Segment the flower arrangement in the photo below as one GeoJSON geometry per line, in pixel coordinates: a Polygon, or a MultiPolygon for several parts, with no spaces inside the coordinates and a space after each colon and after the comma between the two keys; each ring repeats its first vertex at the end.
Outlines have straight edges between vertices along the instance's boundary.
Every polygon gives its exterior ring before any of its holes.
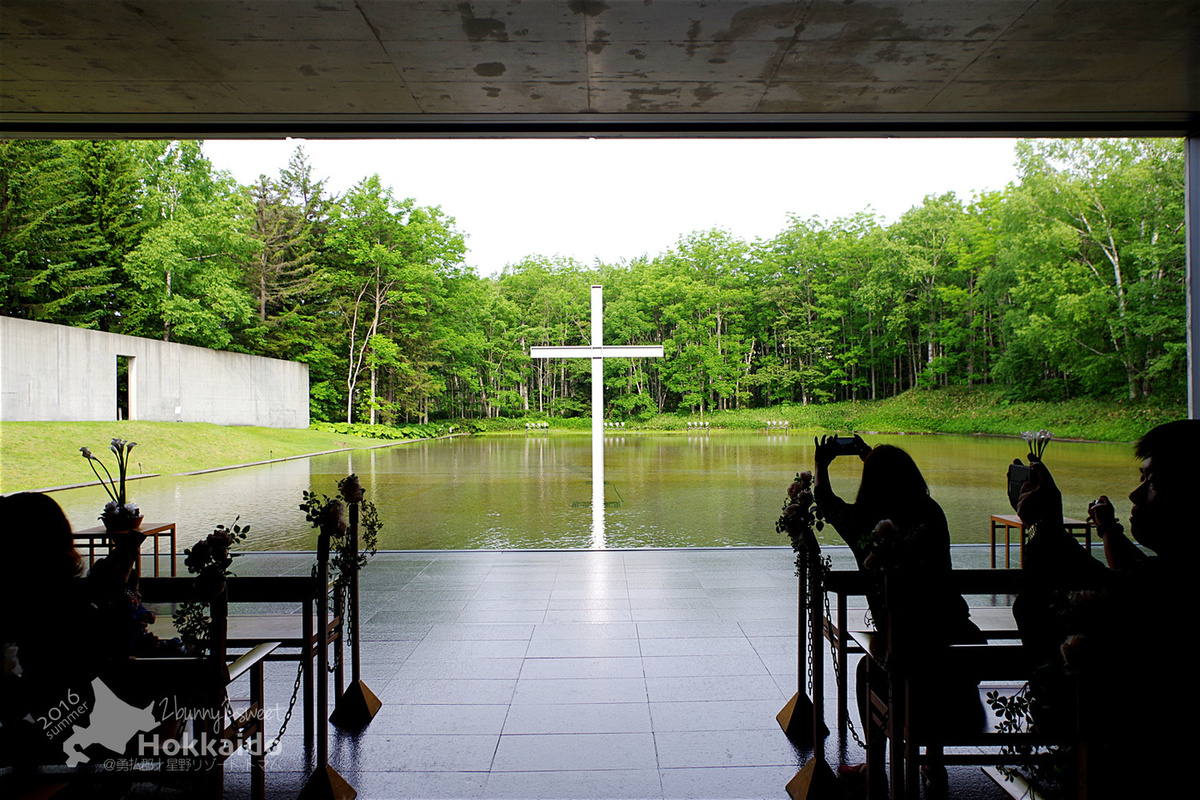
{"type": "Polygon", "coordinates": [[[136,442],[127,442],[120,438],[113,438],[109,447],[116,455],[118,475],[116,480],[102,461],[85,446],[80,448],[81,453],[106,491],[110,498],[99,518],[110,531],[127,530],[134,528],[141,520],[140,510],[136,504],[128,502],[126,490],[126,482],[130,451],[136,446],[136,442]],[[104,472],[102,477],[97,467],[97,463],[104,472]]]}
{"type": "Polygon", "coordinates": [[[189,572],[195,575],[194,583],[198,596],[204,599],[181,603],[173,616],[173,621],[185,649],[196,656],[210,653],[212,636],[210,611],[210,599],[224,590],[226,579],[234,574],[230,569],[233,558],[240,554],[230,552],[233,546],[245,540],[250,530],[250,525],[238,526],[238,517],[230,528],[220,525],[210,534],[185,550],[185,565],[189,572]]]}
{"type": "Polygon", "coordinates": [[[819,507],[814,502],[812,487],[813,477],[811,472],[806,471],[798,474],[788,489],[788,496],[776,526],[777,532],[787,533],[796,554],[796,575],[800,576],[805,556],[815,554],[819,549],[816,539],[815,532],[822,530],[824,525],[823,516],[819,507]]]}
{"type": "Polygon", "coordinates": [[[915,558],[920,558],[920,549],[917,545],[925,535],[926,526],[922,523],[912,527],[901,526],[891,519],[883,519],[878,522],[873,530],[860,539],[860,547],[867,553],[862,564],[863,569],[882,572],[903,568],[915,558]]]}
{"type": "Polygon", "coordinates": [[[361,570],[376,553],[378,534],[382,527],[375,504],[364,499],[365,493],[357,476],[353,474],[338,482],[340,499],[305,491],[302,495],[303,502],[299,505],[311,526],[330,533],[330,564],[335,596],[349,588],[350,575],[355,569],[361,570]],[[359,544],[356,561],[352,551],[346,514],[347,504],[358,504],[360,517],[359,544]]]}
{"type": "Polygon", "coordinates": [[[1042,461],[1042,456],[1052,437],[1052,433],[1044,429],[1035,432],[1031,431],[1026,431],[1022,432],[1021,437],[1026,441],[1030,448],[1028,456],[1029,461],[1042,461]]]}

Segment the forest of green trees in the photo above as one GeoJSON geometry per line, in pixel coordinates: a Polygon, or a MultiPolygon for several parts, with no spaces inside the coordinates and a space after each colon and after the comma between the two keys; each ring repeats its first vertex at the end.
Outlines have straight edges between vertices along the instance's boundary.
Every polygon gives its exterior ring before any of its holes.
{"type": "Polygon", "coordinates": [[[1181,397],[1185,390],[1183,143],[1174,139],[1120,140],[1024,140],[1017,145],[1019,183],[965,200],[952,194],[928,197],[889,225],[868,210],[843,219],[795,218],[771,239],[744,241],[722,230],[694,231],[665,252],[612,265],[533,255],[490,278],[464,266],[465,239],[448,210],[422,206],[369,176],[338,197],[329,192],[301,149],[282,172],[243,187],[211,166],[199,141],[0,141],[0,314],[294,360],[309,363],[313,418],[365,422],[587,413],[589,366],[579,361],[532,361],[530,346],[587,343],[589,284],[605,286],[605,335],[607,344],[664,344],[666,358],[606,361],[610,414],[619,420],[650,412],[711,410],[888,397],[918,386],[998,384],[1012,399],[1181,397]]]}

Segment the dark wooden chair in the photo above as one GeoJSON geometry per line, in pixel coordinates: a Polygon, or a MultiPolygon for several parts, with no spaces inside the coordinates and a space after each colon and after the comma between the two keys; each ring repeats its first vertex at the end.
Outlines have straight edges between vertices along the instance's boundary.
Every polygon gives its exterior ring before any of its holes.
{"type": "MultiPolygon", "coordinates": [[[[299,664],[302,671],[302,712],[306,747],[312,745],[316,723],[316,701],[314,687],[317,657],[322,647],[341,646],[344,616],[336,609],[332,609],[323,621],[318,618],[319,600],[330,591],[329,583],[311,575],[301,576],[231,577],[228,581],[228,597],[235,610],[228,617],[227,648],[236,651],[247,651],[264,642],[276,642],[276,646],[266,658],[271,661],[287,661],[299,664]],[[243,612],[254,605],[291,606],[295,612],[252,614],[243,612]]],[[[175,636],[169,614],[162,614],[152,630],[162,638],[175,636]]],[[[344,684],[343,659],[335,659],[335,697],[341,694],[344,684]]],[[[166,579],[141,578],[143,598],[151,596],[157,581],[166,579]]],[[[318,551],[318,563],[327,563],[328,553],[318,551]]]]}
{"type": "MultiPolygon", "coordinates": [[[[130,678],[152,685],[166,678],[175,686],[196,686],[199,690],[189,695],[196,698],[196,715],[191,722],[193,741],[203,736],[228,744],[208,759],[203,779],[205,797],[221,798],[223,794],[225,759],[243,745],[249,750],[251,759],[251,796],[257,799],[265,797],[265,731],[264,664],[279,646],[278,641],[261,641],[241,655],[231,656],[228,652],[228,587],[210,602],[213,625],[212,653],[206,658],[135,658],[130,660],[130,678]],[[245,675],[249,676],[250,697],[245,705],[230,696],[228,687],[245,675]]],[[[141,586],[144,601],[157,603],[182,602],[194,598],[194,581],[190,578],[164,578],[156,580],[151,587],[141,586]]]]}

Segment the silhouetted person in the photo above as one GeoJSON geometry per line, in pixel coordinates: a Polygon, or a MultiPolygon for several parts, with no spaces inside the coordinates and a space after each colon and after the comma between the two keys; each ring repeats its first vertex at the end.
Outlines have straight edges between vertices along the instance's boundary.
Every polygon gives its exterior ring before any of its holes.
{"type": "Polygon", "coordinates": [[[1034,463],[1017,512],[1034,533],[1026,548],[1026,585],[1014,608],[1024,641],[1040,668],[1031,682],[1037,724],[1046,731],[1067,730],[1078,718],[1100,751],[1091,758],[1100,771],[1090,785],[1108,797],[1169,796],[1177,785],[1188,719],[1186,687],[1192,686],[1179,644],[1193,638],[1182,617],[1195,579],[1192,549],[1200,529],[1192,502],[1199,483],[1200,420],[1184,420],[1156,426],[1139,441],[1134,452],[1141,460],[1141,482],[1131,493],[1130,533],[1150,554],[1139,549],[1125,534],[1106,496],[1089,505],[1089,514],[1102,541],[1107,567],[1091,556],[1062,526],[1062,498],[1047,467],[1034,463]]]}
{"type": "Polygon", "coordinates": [[[0,498],[0,517],[5,523],[3,577],[0,581],[0,633],[5,649],[4,673],[0,683],[0,714],[4,724],[4,752],[16,755],[43,750],[53,753],[54,748],[40,725],[28,723],[27,714],[35,719],[65,699],[68,688],[82,694],[92,679],[99,649],[98,629],[94,612],[81,577],[81,558],[75,547],[70,523],[56,502],[44,493],[22,493],[0,498]]]}
{"type": "MultiPolygon", "coordinates": [[[[841,452],[835,437],[826,436],[816,443],[814,497],[826,521],[833,525],[855,556],[860,569],[874,573],[892,572],[903,583],[899,601],[886,609],[878,589],[867,595],[875,625],[882,626],[888,612],[893,615],[893,628],[902,632],[904,641],[891,643],[900,651],[922,698],[921,718],[932,729],[960,728],[975,729],[982,724],[983,714],[977,690],[978,680],[970,676],[944,674],[938,650],[948,644],[986,641],[970,618],[968,606],[961,596],[950,588],[950,537],[944,512],[932,498],[921,472],[906,450],[890,445],[869,446],[856,435],[853,450],[863,461],[863,473],[855,502],[851,505],[833,493],[827,467],[841,452]]],[[[858,667],[858,691],[860,715],[866,725],[866,659],[858,667]]],[[[944,779],[944,770],[930,769],[925,775],[935,781],[944,779]]],[[[885,686],[875,688],[885,695],[885,686]]]]}

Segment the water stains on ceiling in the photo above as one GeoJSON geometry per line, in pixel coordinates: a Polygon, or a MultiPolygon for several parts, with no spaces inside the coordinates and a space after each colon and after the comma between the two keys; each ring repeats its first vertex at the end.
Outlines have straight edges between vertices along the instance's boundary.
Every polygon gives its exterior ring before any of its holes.
{"type": "Polygon", "coordinates": [[[957,114],[1164,115],[1195,121],[1200,105],[1200,0],[970,0],[603,0],[210,0],[192,4],[171,0],[5,0],[0,6],[0,112],[24,119],[57,114],[281,115],[299,119],[344,114],[426,115],[719,114],[899,114],[912,116],[957,114]]]}

